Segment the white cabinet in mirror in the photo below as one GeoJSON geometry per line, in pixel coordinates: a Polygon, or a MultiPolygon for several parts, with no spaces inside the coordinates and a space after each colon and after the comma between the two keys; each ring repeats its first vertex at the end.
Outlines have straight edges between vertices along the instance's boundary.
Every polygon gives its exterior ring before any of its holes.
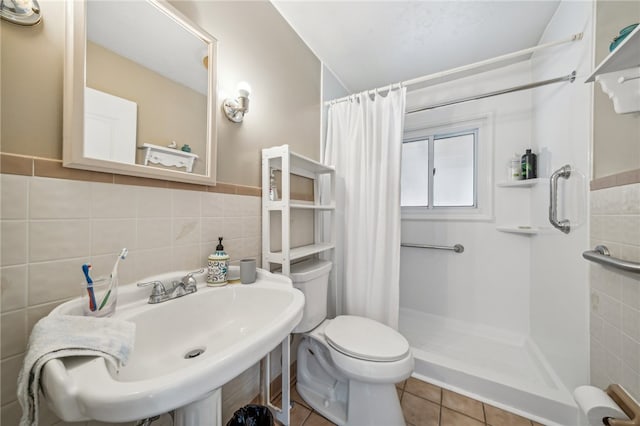
{"type": "Polygon", "coordinates": [[[215,184],[216,157],[216,40],[165,1],[151,0],[110,1],[105,0],[66,1],[66,37],[64,83],[63,161],[65,167],[210,185],[215,184]],[[157,147],[164,157],[181,159],[177,161],[149,161],[149,146],[157,147]]]}

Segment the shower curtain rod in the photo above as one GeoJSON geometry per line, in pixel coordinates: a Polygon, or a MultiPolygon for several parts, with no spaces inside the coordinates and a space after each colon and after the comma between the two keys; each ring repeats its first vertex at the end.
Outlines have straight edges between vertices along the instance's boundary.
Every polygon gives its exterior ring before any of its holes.
{"type": "Polygon", "coordinates": [[[421,107],[406,111],[405,114],[410,114],[429,110],[451,105],[495,96],[529,89],[556,83],[567,81],[574,83],[576,76],[576,71],[571,72],[573,73],[564,76],[537,82],[530,83],[505,89],[495,91],[483,94],[471,96],[454,100],[431,105],[425,107],[421,107]]]}
{"type": "MultiPolygon", "coordinates": [[[[564,39],[555,41],[514,52],[485,60],[444,71],[435,73],[389,85],[375,89],[366,91],[366,93],[374,93],[378,91],[382,91],[389,90],[395,87],[409,86],[452,75],[477,68],[522,56],[533,53],[537,51],[563,44],[582,40],[583,36],[582,31],[564,39]]],[[[324,102],[328,105],[345,101],[352,95],[324,102]]]]}

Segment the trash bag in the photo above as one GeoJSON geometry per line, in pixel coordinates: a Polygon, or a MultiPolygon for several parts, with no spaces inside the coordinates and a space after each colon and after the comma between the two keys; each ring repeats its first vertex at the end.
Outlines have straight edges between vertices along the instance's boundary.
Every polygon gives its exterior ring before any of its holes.
{"type": "Polygon", "coordinates": [[[252,404],[243,407],[236,411],[233,416],[229,421],[226,426],[273,426],[274,422],[273,417],[269,409],[265,406],[252,404]]]}

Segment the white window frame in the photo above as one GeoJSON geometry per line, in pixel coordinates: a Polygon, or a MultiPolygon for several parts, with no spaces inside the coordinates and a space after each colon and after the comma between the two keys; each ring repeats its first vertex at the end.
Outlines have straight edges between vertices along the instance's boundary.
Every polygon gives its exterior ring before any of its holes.
{"type": "MultiPolygon", "coordinates": [[[[454,117],[448,122],[434,122],[426,120],[418,120],[410,127],[405,127],[403,141],[425,140],[430,137],[434,137],[464,133],[477,129],[475,141],[475,180],[474,184],[475,206],[438,207],[433,205],[424,207],[406,206],[401,207],[401,220],[458,220],[493,221],[493,189],[494,185],[493,176],[493,114],[488,113],[479,116],[467,117],[454,117]]],[[[433,194],[429,194],[429,203],[433,204],[433,194]]],[[[433,164],[433,157],[428,161],[433,164]]],[[[430,180],[434,179],[430,175],[430,180]]],[[[430,149],[430,157],[432,153],[430,149]]]]}

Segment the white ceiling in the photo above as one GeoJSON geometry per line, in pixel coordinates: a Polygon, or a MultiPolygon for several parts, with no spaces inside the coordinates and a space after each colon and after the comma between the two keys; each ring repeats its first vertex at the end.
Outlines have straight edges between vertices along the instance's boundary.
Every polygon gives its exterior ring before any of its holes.
{"type": "Polygon", "coordinates": [[[318,1],[298,0],[294,1],[272,0],[273,4],[306,43],[343,84],[349,92],[358,92],[476,62],[537,45],[560,0],[506,1],[318,1]]]}

